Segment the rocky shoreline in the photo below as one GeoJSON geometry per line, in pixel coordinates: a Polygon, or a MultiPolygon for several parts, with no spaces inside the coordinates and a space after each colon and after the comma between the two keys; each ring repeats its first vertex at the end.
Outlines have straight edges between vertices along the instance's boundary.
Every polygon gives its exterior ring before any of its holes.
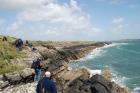
{"type": "MultiPolygon", "coordinates": [[[[41,57],[45,58],[44,59],[43,63],[43,67],[50,71],[51,72],[53,76],[53,80],[55,81],[57,85],[58,93],[96,93],[97,90],[103,91],[100,93],[130,93],[127,88],[123,88],[113,82],[110,81],[105,79],[104,77],[100,75],[96,75],[92,77],[90,77],[90,74],[88,70],[83,68],[70,70],[68,64],[71,60],[76,60],[85,56],[89,53],[94,49],[97,48],[102,47],[107,44],[109,44],[110,43],[102,42],[97,42],[99,43],[80,45],[73,46],[60,48],[53,47],[55,46],[41,45],[44,47],[37,47],[38,51],[32,54],[31,53],[27,53],[30,54],[29,57],[30,58],[25,58],[24,60],[20,60],[16,62],[17,63],[21,63],[30,65],[34,56],[41,57]]],[[[27,68],[22,71],[18,72],[3,74],[5,75],[0,75],[0,86],[1,90],[0,93],[35,93],[35,85],[36,85],[33,81],[34,70],[30,69],[31,68],[27,68]]],[[[14,61],[10,63],[12,64],[15,63],[15,62],[14,61]]]]}

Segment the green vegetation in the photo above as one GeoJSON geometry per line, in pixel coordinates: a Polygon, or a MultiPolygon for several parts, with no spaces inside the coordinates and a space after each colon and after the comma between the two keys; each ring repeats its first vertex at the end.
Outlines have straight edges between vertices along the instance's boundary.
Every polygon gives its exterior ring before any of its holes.
{"type": "MultiPolygon", "coordinates": [[[[16,38],[8,36],[6,36],[8,40],[9,43],[11,43],[15,41],[16,39],[16,38]]],[[[2,35],[0,35],[0,39],[1,41],[4,36],[2,35]]]]}
{"type": "Polygon", "coordinates": [[[17,52],[15,47],[9,43],[7,42],[1,42],[0,45],[0,60],[4,61],[2,60],[8,60],[16,58],[21,58],[25,57],[25,54],[21,52],[17,52]]]}
{"type": "Polygon", "coordinates": [[[27,66],[23,65],[15,66],[11,65],[13,66],[7,64],[7,62],[8,62],[12,59],[21,58],[25,58],[26,56],[26,54],[22,52],[17,52],[15,46],[12,45],[12,44],[15,40],[15,38],[7,37],[8,41],[4,41],[3,43],[2,38],[4,37],[0,35],[0,74],[3,74],[4,73],[17,71],[25,68],[27,66]]]}
{"type": "Polygon", "coordinates": [[[23,70],[25,68],[29,66],[26,65],[12,65],[7,67],[1,68],[0,69],[0,74],[9,73],[11,72],[23,70]]]}

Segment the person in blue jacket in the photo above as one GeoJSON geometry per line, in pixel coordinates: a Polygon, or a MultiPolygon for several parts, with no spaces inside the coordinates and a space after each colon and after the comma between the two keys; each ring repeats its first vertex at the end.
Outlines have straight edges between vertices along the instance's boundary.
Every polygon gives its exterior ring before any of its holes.
{"type": "Polygon", "coordinates": [[[45,77],[44,75],[43,79],[40,80],[37,85],[37,90],[36,88],[37,93],[57,93],[56,85],[55,85],[54,81],[50,80],[51,74],[48,70],[46,73],[45,71],[45,77]]]}

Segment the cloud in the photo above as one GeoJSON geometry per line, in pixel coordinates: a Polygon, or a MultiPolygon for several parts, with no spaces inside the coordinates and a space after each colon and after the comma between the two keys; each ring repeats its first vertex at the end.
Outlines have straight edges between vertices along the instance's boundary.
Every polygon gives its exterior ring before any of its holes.
{"type": "Polygon", "coordinates": [[[2,18],[0,18],[0,34],[5,34],[6,22],[6,20],[2,18]]]}
{"type": "Polygon", "coordinates": [[[54,1],[52,0],[0,0],[0,9],[7,10],[23,10],[36,7],[41,6],[39,5],[50,3],[54,1]]]}
{"type": "Polygon", "coordinates": [[[126,25],[124,18],[123,17],[119,17],[114,19],[113,18],[112,24],[113,22],[112,26],[111,31],[116,32],[126,31],[125,30],[125,29],[128,25],[127,23],[126,25]]]}
{"type": "Polygon", "coordinates": [[[124,18],[121,17],[113,19],[113,23],[122,23],[124,20],[124,18]]]}
{"type": "Polygon", "coordinates": [[[5,22],[5,20],[1,18],[0,19],[0,26],[4,24],[5,22]]]}
{"type": "Polygon", "coordinates": [[[70,3],[68,4],[63,4],[61,5],[55,2],[45,3],[44,5],[44,3],[39,6],[32,8],[27,9],[18,13],[16,21],[11,24],[7,29],[8,30],[10,34],[15,35],[20,34],[21,37],[21,33],[23,38],[34,39],[41,39],[62,40],[90,40],[94,38],[95,34],[101,31],[99,28],[93,26],[90,21],[89,15],[82,10],[78,5],[76,1],[77,0],[70,0],[70,3]],[[28,36],[31,35],[32,33],[32,36],[28,36]],[[11,32],[12,30],[12,34],[11,32]]]}
{"type": "Polygon", "coordinates": [[[103,2],[107,2],[111,4],[120,4],[126,2],[128,0],[97,0],[95,1],[103,2]]]}

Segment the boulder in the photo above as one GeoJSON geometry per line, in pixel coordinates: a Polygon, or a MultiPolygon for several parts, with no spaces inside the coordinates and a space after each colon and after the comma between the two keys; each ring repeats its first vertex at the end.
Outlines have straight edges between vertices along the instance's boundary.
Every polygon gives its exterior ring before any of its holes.
{"type": "MultiPolygon", "coordinates": [[[[112,92],[111,91],[111,87],[110,89],[109,82],[105,79],[104,78],[104,77],[100,75],[94,75],[94,76],[89,79],[89,78],[84,76],[80,76],[69,83],[67,87],[66,86],[65,91],[64,93],[114,93],[112,92]]],[[[115,92],[118,93],[122,93],[120,92],[115,92]]]]}
{"type": "Polygon", "coordinates": [[[108,84],[110,83],[102,76],[97,74],[93,76],[93,78],[92,76],[90,80],[91,84],[91,89],[92,93],[97,93],[95,92],[104,93],[111,93],[111,90],[108,84]]]}
{"type": "Polygon", "coordinates": [[[15,72],[11,73],[7,73],[4,75],[7,80],[8,80],[10,84],[15,84],[21,80],[22,80],[22,78],[19,73],[20,72],[15,72]]]}
{"type": "Polygon", "coordinates": [[[43,57],[44,59],[53,58],[56,56],[57,52],[57,51],[52,49],[48,49],[46,50],[40,51],[40,53],[43,57]]]}
{"type": "Polygon", "coordinates": [[[0,81],[3,81],[4,80],[4,76],[2,75],[0,75],[0,81]]]}
{"type": "MultiPolygon", "coordinates": [[[[63,90],[64,93],[71,93],[67,91],[71,90],[71,88],[69,88],[69,84],[71,86],[70,84],[72,84],[72,86],[75,86],[75,90],[77,85],[71,82],[75,81],[75,79],[80,78],[78,77],[82,76],[87,79],[88,77],[89,79],[90,74],[87,69],[83,68],[79,68],[81,69],[72,70],[68,71],[67,69],[64,70],[59,73],[58,72],[56,78],[55,76],[57,83],[58,87],[57,85],[59,91],[62,91],[60,93],[62,93],[63,90]]],[[[77,90],[70,92],[72,93],[77,93],[79,92],[74,92],[77,90]]],[[[77,83],[77,84],[81,84],[79,83],[81,82],[77,83]]]]}
{"type": "Polygon", "coordinates": [[[88,78],[90,75],[89,71],[88,70],[84,68],[79,68],[81,69],[72,70],[66,73],[62,76],[63,80],[68,81],[72,81],[77,78],[81,76],[84,76],[88,78]]]}
{"type": "Polygon", "coordinates": [[[19,72],[21,77],[24,78],[31,76],[35,73],[33,69],[29,68],[25,68],[25,69],[20,72],[19,72]]]}
{"type": "Polygon", "coordinates": [[[24,85],[21,85],[13,87],[9,87],[5,89],[2,91],[0,91],[0,93],[36,93],[36,83],[28,83],[24,85]]]}
{"type": "Polygon", "coordinates": [[[88,83],[88,77],[82,76],[79,77],[75,79],[71,82],[69,83],[71,84],[67,84],[69,85],[65,88],[65,92],[63,93],[92,93],[90,89],[90,83],[88,83]]]}
{"type": "Polygon", "coordinates": [[[9,85],[9,82],[7,81],[0,81],[0,89],[4,88],[9,85]]]}
{"type": "MultiPolygon", "coordinates": [[[[122,87],[117,84],[114,82],[110,82],[110,85],[112,93],[131,93],[129,89],[126,87],[122,87]]],[[[140,93],[138,92],[136,92],[136,93],[140,93]]],[[[134,93],[135,93],[135,92],[134,92],[134,93]]]]}

